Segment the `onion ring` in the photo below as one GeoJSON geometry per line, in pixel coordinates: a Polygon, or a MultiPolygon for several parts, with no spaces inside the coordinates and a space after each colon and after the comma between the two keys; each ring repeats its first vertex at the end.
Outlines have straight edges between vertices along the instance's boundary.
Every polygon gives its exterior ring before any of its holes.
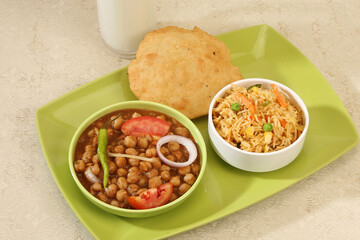
{"type": "Polygon", "coordinates": [[[84,173],[86,178],[87,178],[88,181],[92,183],[99,182],[101,181],[97,178],[96,174],[95,176],[94,174],[90,168],[91,167],[87,167],[87,168],[84,173]]]}
{"type": "Polygon", "coordinates": [[[158,140],[156,145],[156,149],[159,156],[162,161],[168,165],[174,167],[185,167],[189,165],[194,162],[197,156],[197,149],[194,143],[189,139],[188,138],[176,135],[166,135],[158,140]],[[186,148],[189,153],[189,157],[188,161],[179,163],[168,160],[161,152],[160,149],[163,144],[167,143],[170,142],[176,142],[182,145],[186,148]]]}

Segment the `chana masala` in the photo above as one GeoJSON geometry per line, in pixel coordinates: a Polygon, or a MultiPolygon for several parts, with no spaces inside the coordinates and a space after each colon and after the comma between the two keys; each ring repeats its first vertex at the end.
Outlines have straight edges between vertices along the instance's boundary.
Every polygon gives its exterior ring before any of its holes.
{"type": "Polygon", "coordinates": [[[110,113],[101,117],[88,126],[81,135],[76,145],[74,167],[77,177],[85,188],[94,196],[104,202],[120,208],[135,209],[144,209],[157,207],[175,200],[188,191],[197,179],[201,166],[197,146],[188,129],[175,119],[159,112],[136,109],[126,109],[110,113]],[[161,141],[162,145],[156,144],[166,137],[171,141],[161,141]],[[187,166],[178,166],[182,164],[187,166]]]}

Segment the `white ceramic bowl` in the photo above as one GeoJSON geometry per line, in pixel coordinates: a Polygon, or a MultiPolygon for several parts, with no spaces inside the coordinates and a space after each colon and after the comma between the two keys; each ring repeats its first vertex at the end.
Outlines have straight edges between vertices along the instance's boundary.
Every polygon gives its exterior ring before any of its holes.
{"type": "Polygon", "coordinates": [[[215,151],[224,161],[237,168],[248,171],[255,172],[264,172],[276,170],[285,166],[292,162],[299,154],[302,149],[309,125],[309,116],[308,111],[304,103],[298,95],[294,91],[282,84],[271,80],[258,78],[253,78],[249,79],[243,79],[226,86],[217,93],[210,104],[208,118],[208,130],[211,142],[215,151]],[[217,98],[224,96],[225,92],[233,85],[248,87],[255,84],[262,84],[262,88],[270,89],[272,84],[276,84],[278,90],[288,96],[292,101],[296,102],[303,112],[303,117],[305,122],[305,126],[304,130],[298,139],[289,146],[281,150],[267,153],[256,153],[244,151],[233,146],[228,143],[219,135],[214,126],[212,119],[212,110],[217,98]]]}

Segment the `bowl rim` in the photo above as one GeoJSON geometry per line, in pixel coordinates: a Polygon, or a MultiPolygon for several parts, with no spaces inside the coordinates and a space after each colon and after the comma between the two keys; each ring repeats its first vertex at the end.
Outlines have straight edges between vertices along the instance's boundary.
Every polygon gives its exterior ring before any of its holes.
{"type": "Polygon", "coordinates": [[[215,133],[214,136],[217,139],[223,144],[229,147],[233,150],[239,153],[248,155],[253,156],[260,156],[258,157],[277,155],[281,154],[290,150],[303,141],[306,136],[309,126],[309,119],[310,121],[308,110],[305,104],[298,94],[290,88],[283,84],[273,80],[262,78],[245,78],[247,79],[242,79],[231,83],[222,88],[213,98],[211,102],[209,107],[208,118],[209,129],[215,133]],[[233,85],[241,86],[248,83],[253,83],[255,84],[261,82],[271,84],[275,84],[281,88],[278,88],[280,92],[284,90],[288,93],[299,106],[303,112],[305,123],[304,129],[300,136],[290,145],[280,150],[266,153],[261,153],[249,152],[235,147],[230,144],[223,139],[216,130],[212,118],[212,110],[216,101],[216,99],[224,95],[227,90],[233,85]]]}
{"type": "Polygon", "coordinates": [[[193,122],[182,113],[177,110],[163,104],[147,101],[134,100],[132,101],[125,101],[112,104],[98,110],[86,118],[77,128],[71,140],[68,153],[68,161],[71,174],[73,179],[81,192],[90,200],[111,211],[110,212],[122,213],[126,216],[133,215],[145,215],[167,209],[178,204],[184,200],[195,190],[202,178],[206,169],[207,155],[206,144],[200,131],[193,122]],[[102,116],[117,110],[121,110],[124,109],[143,109],[163,113],[174,118],[182,124],[189,130],[195,141],[198,147],[199,151],[201,166],[199,174],[195,182],[187,192],[175,200],[158,207],[147,209],[127,209],[113,206],[98,199],[85,189],[77,177],[76,172],[73,165],[74,159],[75,148],[79,138],[85,129],[94,121],[102,116]]]}

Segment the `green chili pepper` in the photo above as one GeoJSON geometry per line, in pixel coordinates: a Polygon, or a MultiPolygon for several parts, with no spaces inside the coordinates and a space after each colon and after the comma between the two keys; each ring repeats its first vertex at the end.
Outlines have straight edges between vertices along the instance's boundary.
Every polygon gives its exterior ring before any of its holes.
{"type": "Polygon", "coordinates": [[[263,125],[263,129],[265,132],[269,132],[272,131],[273,127],[272,124],[268,123],[266,123],[263,125]]]}
{"type": "Polygon", "coordinates": [[[109,174],[109,168],[107,160],[107,148],[108,140],[107,131],[105,127],[110,123],[119,117],[122,113],[121,112],[118,116],[111,120],[106,123],[105,124],[99,131],[97,141],[98,141],[97,154],[98,156],[103,169],[103,183],[104,189],[106,188],[108,180],[109,174]]]}
{"type": "Polygon", "coordinates": [[[260,84],[257,84],[253,85],[247,88],[247,90],[248,92],[251,88],[256,87],[261,88],[262,85],[260,84]]]}
{"type": "Polygon", "coordinates": [[[272,102],[269,100],[267,101],[263,104],[264,107],[270,104],[272,102]]]}
{"type": "Polygon", "coordinates": [[[231,104],[231,109],[234,111],[239,111],[241,109],[241,105],[239,103],[235,102],[231,104]]]}
{"type": "Polygon", "coordinates": [[[103,183],[104,189],[106,188],[108,180],[109,174],[109,169],[107,159],[107,154],[106,150],[108,141],[107,136],[107,131],[105,128],[101,128],[99,131],[98,136],[98,144],[97,153],[104,172],[103,179],[103,183]]]}

